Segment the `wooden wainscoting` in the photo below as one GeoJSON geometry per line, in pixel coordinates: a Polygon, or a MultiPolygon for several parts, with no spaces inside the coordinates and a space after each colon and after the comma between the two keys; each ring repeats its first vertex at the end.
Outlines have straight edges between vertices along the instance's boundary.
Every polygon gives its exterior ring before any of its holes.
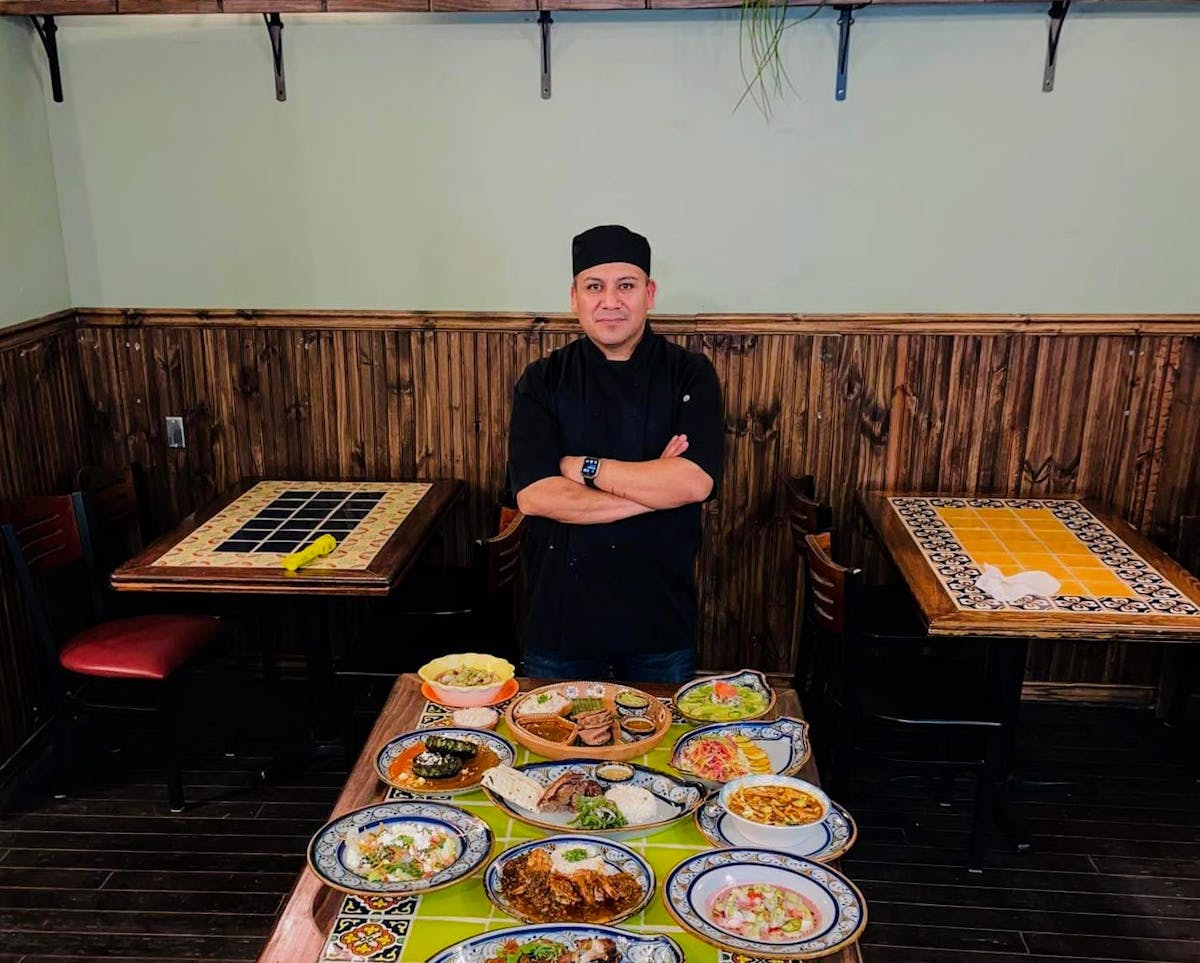
{"type": "MultiPolygon", "coordinates": [[[[782,481],[788,474],[814,473],[859,558],[877,574],[885,573],[853,502],[857,489],[884,487],[1033,495],[1073,492],[1102,499],[1170,551],[1181,515],[1200,513],[1200,339],[1199,316],[674,316],[655,319],[656,330],[712,359],[724,388],[728,453],[720,498],[706,506],[702,572],[701,666],[755,665],[787,673],[793,661],[793,560],[782,512],[782,481]]],[[[502,488],[511,388],[527,363],[577,336],[568,316],[356,312],[79,310],[80,369],[97,453],[107,462],[140,461],[156,481],[150,513],[165,528],[213,493],[246,476],[353,479],[455,476],[468,481],[467,505],[447,528],[444,551],[464,559],[469,537],[484,530],[502,488]],[[189,442],[185,451],[165,448],[162,422],[168,414],[184,414],[189,442]]],[[[1159,653],[1148,646],[1040,644],[1031,651],[1030,681],[1154,686],[1159,653]]]]}
{"type": "MultiPolygon", "coordinates": [[[[69,490],[74,471],[87,460],[88,444],[73,311],[67,311],[0,330],[0,500],[17,495],[69,490]]],[[[0,764],[9,759],[45,715],[39,674],[23,601],[6,552],[0,547],[0,764]]]]}

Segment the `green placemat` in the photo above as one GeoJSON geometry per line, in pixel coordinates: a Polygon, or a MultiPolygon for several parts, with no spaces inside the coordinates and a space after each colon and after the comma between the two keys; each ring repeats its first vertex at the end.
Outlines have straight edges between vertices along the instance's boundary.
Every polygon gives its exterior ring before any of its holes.
{"type": "MultiPolygon", "coordinates": [[[[422,963],[450,944],[481,933],[523,924],[497,910],[485,895],[481,873],[445,889],[415,897],[397,899],[345,897],[327,941],[322,960],[368,963],[422,963]]],[[[712,848],[689,817],[652,836],[623,841],[652,865],[659,885],[679,862],[692,854],[712,848]]],[[[667,933],[680,944],[689,963],[726,963],[732,958],[679,929],[662,904],[661,889],[644,911],[618,924],[623,929],[646,934],[667,933]]],[[[451,798],[452,803],[483,818],[497,835],[494,854],[526,840],[547,835],[515,820],[493,805],[481,790],[451,798]]],[[[656,749],[632,761],[670,773],[668,762],[675,740],[691,727],[677,721],[656,749]]],[[[449,711],[427,702],[417,728],[440,726],[449,718],[449,711]]],[[[517,747],[517,764],[543,759],[516,744],[502,720],[498,732],[517,747]]],[[[404,792],[389,790],[386,799],[415,798],[404,792]]]]}

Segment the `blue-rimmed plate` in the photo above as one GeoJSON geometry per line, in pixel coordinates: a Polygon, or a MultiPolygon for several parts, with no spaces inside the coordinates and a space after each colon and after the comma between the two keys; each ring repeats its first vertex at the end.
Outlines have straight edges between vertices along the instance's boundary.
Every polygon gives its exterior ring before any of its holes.
{"type": "Polygon", "coordinates": [[[310,842],[307,853],[309,867],[329,887],[356,895],[412,895],[443,888],[468,877],[483,867],[491,853],[494,840],[492,831],[483,820],[452,805],[430,801],[400,800],[374,804],[345,814],[329,822],[316,833],[310,842]],[[416,839],[419,845],[434,836],[446,838],[450,861],[419,876],[388,881],[371,881],[359,871],[362,867],[355,857],[355,846],[347,843],[347,834],[356,834],[359,842],[374,838],[383,831],[416,839]]]}
{"type": "MultiPolygon", "coordinates": [[[[513,818],[525,824],[551,833],[580,832],[607,838],[624,839],[653,834],[694,813],[708,795],[708,788],[700,783],[688,780],[641,765],[627,762],[622,764],[633,769],[633,778],[621,781],[620,785],[640,787],[655,797],[656,809],[651,819],[630,822],[627,826],[614,829],[596,829],[571,826],[570,822],[578,815],[574,812],[536,812],[511,803],[484,785],[484,791],[496,806],[513,818]]],[[[606,789],[614,784],[596,777],[596,768],[604,769],[606,763],[582,760],[528,763],[515,768],[546,786],[569,772],[577,772],[589,779],[594,779],[606,789]]]]}
{"type": "Polygon", "coordinates": [[[775,720],[719,723],[699,727],[683,735],[676,741],[670,761],[672,768],[714,789],[735,776],[755,773],[793,775],[800,771],[811,755],[807,721],[788,717],[781,717],[775,720]],[[724,779],[709,771],[695,771],[696,751],[705,740],[725,741],[733,739],[733,745],[750,746],[742,751],[754,757],[744,760],[751,767],[748,772],[730,772],[724,779]]]}
{"type": "MultiPolygon", "coordinates": [[[[667,936],[641,936],[608,926],[563,924],[540,924],[494,931],[469,938],[446,948],[428,959],[425,963],[482,963],[495,958],[503,959],[519,946],[539,941],[546,945],[548,959],[555,959],[574,952],[581,956],[589,950],[598,954],[611,948],[620,963],[685,963],[685,956],[676,942],[667,936]],[[551,946],[561,950],[558,957],[548,957],[551,946]]],[[[598,960],[611,958],[611,954],[590,957],[598,960]]]]}
{"type": "MultiPolygon", "coordinates": [[[[791,848],[787,849],[791,854],[821,862],[826,862],[837,858],[850,849],[856,839],[857,831],[856,824],[847,810],[836,802],[832,802],[831,810],[820,825],[824,835],[816,847],[804,846],[803,850],[791,848]]],[[[756,848],[758,844],[744,836],[735,822],[717,799],[713,796],[695,813],[695,821],[700,833],[717,847],[756,848]]]]}
{"type": "Polygon", "coordinates": [[[728,952],[766,959],[809,959],[834,953],[854,943],[867,922],[865,899],[846,877],[825,865],[777,851],[739,848],[702,853],[687,859],[674,868],[664,883],[663,901],[672,917],[685,929],[707,943],[728,952]],[[720,916],[720,906],[751,889],[750,902],[763,899],[764,886],[790,892],[788,898],[811,914],[804,928],[775,939],[755,938],[727,929],[729,918],[720,916]]]}
{"type": "MultiPolygon", "coordinates": [[[[503,882],[505,869],[518,859],[528,861],[535,851],[541,851],[552,872],[563,870],[563,893],[578,892],[568,878],[576,866],[586,862],[586,868],[607,876],[624,873],[632,877],[637,884],[641,896],[610,903],[611,914],[586,921],[592,923],[613,924],[632,916],[645,908],[654,895],[656,883],[654,872],[646,860],[630,848],[613,841],[590,835],[560,835],[526,842],[503,852],[488,865],[483,878],[484,889],[492,903],[502,912],[516,919],[532,923],[569,922],[570,905],[563,902],[559,919],[546,919],[524,901],[506,894],[503,882]]],[[[534,879],[545,879],[543,869],[534,879]]]]}
{"type": "Polygon", "coordinates": [[[384,745],[376,755],[374,766],[380,780],[392,787],[417,796],[451,796],[473,791],[479,787],[484,772],[496,765],[511,765],[515,760],[515,751],[511,744],[501,737],[487,730],[451,727],[440,727],[412,731],[397,736],[384,745]],[[414,749],[432,736],[445,736],[472,742],[488,752],[465,760],[463,768],[454,776],[443,779],[417,777],[412,773],[411,764],[414,749]]]}
{"type": "Polygon", "coordinates": [[[689,682],[676,691],[673,701],[680,715],[689,722],[696,724],[752,720],[766,715],[775,705],[776,695],[763,672],[748,669],[732,673],[702,678],[689,682]],[[721,702],[714,687],[719,683],[732,687],[736,694],[731,701],[721,702]]]}

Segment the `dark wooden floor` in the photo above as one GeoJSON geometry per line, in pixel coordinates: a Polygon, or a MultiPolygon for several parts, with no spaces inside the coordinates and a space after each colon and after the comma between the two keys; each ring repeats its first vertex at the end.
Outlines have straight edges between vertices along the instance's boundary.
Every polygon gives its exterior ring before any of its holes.
{"type": "MultiPolygon", "coordinates": [[[[941,807],[920,786],[890,786],[855,805],[861,836],[845,868],[868,896],[871,921],[864,937],[867,963],[1079,963],[1086,960],[1200,962],[1200,792],[1171,752],[1169,736],[1144,713],[1132,710],[1031,706],[1023,746],[1029,775],[1094,778],[1099,789],[1095,798],[1026,801],[1021,806],[1035,835],[1038,850],[1021,856],[994,848],[987,871],[975,875],[962,868],[967,821],[961,806],[941,807]]],[[[189,740],[187,788],[193,806],[181,816],[168,814],[148,731],[126,727],[120,736],[96,726],[81,789],[70,799],[54,800],[35,784],[8,801],[8,813],[0,822],[0,963],[53,959],[146,961],[253,960],[302,861],[306,841],[326,817],[346,773],[340,760],[292,770],[266,785],[257,776],[273,731],[301,732],[293,709],[303,691],[293,685],[283,702],[264,701],[253,685],[231,690],[202,679],[191,699],[206,722],[189,740]],[[224,722],[251,719],[231,735],[224,722]],[[114,754],[104,747],[119,740],[127,747],[114,754]]]]}
{"type": "Polygon", "coordinates": [[[950,807],[939,806],[921,786],[891,785],[852,806],[862,834],[843,866],[868,899],[870,921],[863,941],[867,963],[1077,963],[1100,960],[1196,963],[1200,960],[1200,787],[1182,763],[1177,735],[1157,724],[1149,712],[1114,708],[1026,705],[1022,740],[1023,774],[1032,780],[1081,780],[1095,792],[1066,798],[1060,792],[1026,798],[1018,806],[1033,835],[1035,851],[1016,855],[996,839],[985,872],[972,873],[963,868],[968,826],[965,798],[950,807]]]}

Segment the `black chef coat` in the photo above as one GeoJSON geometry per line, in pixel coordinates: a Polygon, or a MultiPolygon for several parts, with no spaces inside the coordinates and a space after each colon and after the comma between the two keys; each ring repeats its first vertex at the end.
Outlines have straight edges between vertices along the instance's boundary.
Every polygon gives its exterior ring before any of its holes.
{"type": "MultiPolygon", "coordinates": [[[[585,336],[529,365],[515,388],[510,434],[509,483],[514,493],[543,478],[559,476],[562,456],[590,456],[636,462],[659,458],[671,435],[687,434],[689,446],[682,456],[696,463],[714,480],[713,495],[720,483],[723,463],[723,408],[716,373],[707,358],[666,341],[647,326],[629,361],[612,362],[585,336]]],[[[578,525],[533,516],[528,522],[527,560],[530,600],[523,645],[530,651],[558,653],[565,657],[634,652],[672,652],[694,647],[697,625],[695,562],[700,540],[700,504],[692,504],[604,524],[578,525]]]]}

